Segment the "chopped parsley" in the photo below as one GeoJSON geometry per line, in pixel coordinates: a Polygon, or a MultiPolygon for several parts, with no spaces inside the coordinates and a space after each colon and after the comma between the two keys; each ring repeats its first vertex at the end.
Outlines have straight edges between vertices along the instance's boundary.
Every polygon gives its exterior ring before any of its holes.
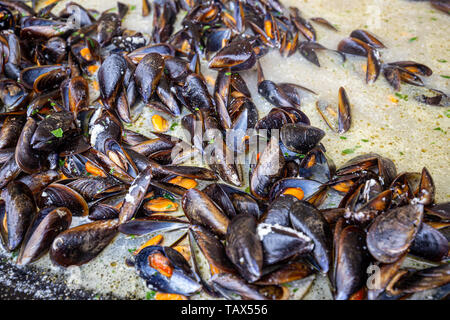
{"type": "Polygon", "coordinates": [[[450,79],[450,76],[444,75],[440,75],[441,77],[446,79],[450,79]]]}
{"type": "Polygon", "coordinates": [[[112,176],[113,175],[115,171],[114,168],[111,168],[109,172],[112,176]]]}
{"type": "Polygon", "coordinates": [[[175,130],[175,126],[176,127],[180,124],[176,122],[175,122],[170,126],[170,130],[172,131],[175,130]]]}
{"type": "Polygon", "coordinates": [[[340,139],[345,140],[347,140],[347,137],[343,136],[340,136],[340,139]]]}
{"type": "Polygon", "coordinates": [[[354,153],[355,150],[353,149],[344,149],[342,152],[343,155],[351,154],[354,153]]]}
{"type": "Polygon", "coordinates": [[[400,93],[396,92],[395,95],[396,96],[401,99],[406,100],[404,101],[408,101],[408,95],[404,94],[406,95],[404,95],[400,93]]]}
{"type": "Polygon", "coordinates": [[[167,193],[166,192],[163,196],[163,197],[172,201],[176,200],[175,199],[171,194],[167,193]]]}
{"type": "Polygon", "coordinates": [[[434,128],[433,130],[442,132],[442,133],[446,134],[446,130],[445,132],[442,128],[439,127],[434,128]]]}
{"type": "Polygon", "coordinates": [[[57,129],[52,131],[51,130],[51,135],[52,133],[55,137],[60,138],[63,136],[63,130],[60,128],[57,129]]]}
{"type": "Polygon", "coordinates": [[[441,63],[445,63],[448,61],[444,59],[438,59],[437,61],[441,63]]]}
{"type": "Polygon", "coordinates": [[[407,41],[411,42],[415,41],[419,38],[417,37],[413,37],[411,38],[407,41]]]}
{"type": "Polygon", "coordinates": [[[130,10],[135,10],[136,9],[136,5],[132,5],[130,8],[130,10]]]}
{"type": "Polygon", "coordinates": [[[362,142],[366,142],[366,143],[370,141],[367,139],[361,139],[362,142]]]}
{"type": "Polygon", "coordinates": [[[153,300],[155,298],[156,292],[152,290],[150,292],[149,290],[146,294],[146,300],[153,300]]]}

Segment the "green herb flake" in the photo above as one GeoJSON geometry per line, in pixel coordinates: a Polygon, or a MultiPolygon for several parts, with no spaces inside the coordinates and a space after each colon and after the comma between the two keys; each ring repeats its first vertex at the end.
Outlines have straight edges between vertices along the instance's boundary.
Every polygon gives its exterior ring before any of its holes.
{"type": "Polygon", "coordinates": [[[361,139],[361,141],[366,143],[370,141],[367,139],[361,139]]]}
{"type": "Polygon", "coordinates": [[[434,17],[432,17],[431,20],[433,21],[437,21],[438,19],[434,17]]]}
{"type": "Polygon", "coordinates": [[[153,300],[155,298],[156,292],[152,290],[152,291],[147,292],[146,295],[146,300],[153,300]]]}
{"type": "Polygon", "coordinates": [[[245,192],[249,194],[250,194],[250,187],[249,186],[245,188],[245,192]]]}
{"type": "Polygon", "coordinates": [[[437,61],[441,63],[445,63],[448,61],[444,59],[438,59],[437,61]]]}
{"type": "Polygon", "coordinates": [[[345,155],[354,153],[355,150],[353,149],[346,149],[342,151],[342,154],[345,155]]]}
{"type": "Polygon", "coordinates": [[[92,38],[88,37],[87,40],[88,40],[91,47],[94,48],[95,46],[95,44],[92,38]]]}
{"type": "Polygon", "coordinates": [[[207,25],[206,24],[203,28],[204,32],[205,31],[211,28],[211,26],[207,25]]]}
{"type": "Polygon", "coordinates": [[[138,249],[134,248],[132,249],[128,249],[129,252],[132,253],[136,251],[138,249]]]}
{"type": "Polygon", "coordinates": [[[55,137],[60,138],[63,136],[63,130],[60,128],[57,129],[52,131],[51,130],[51,135],[52,133],[55,137]]]}
{"type": "Polygon", "coordinates": [[[175,122],[171,125],[170,130],[172,131],[176,130],[174,129],[180,124],[176,122],[175,122]]]}
{"type": "Polygon", "coordinates": [[[171,194],[167,193],[166,192],[163,196],[163,197],[172,201],[176,200],[175,199],[171,194]]]}
{"type": "Polygon", "coordinates": [[[417,40],[419,38],[417,37],[413,37],[408,40],[410,43],[417,40]]]}
{"type": "Polygon", "coordinates": [[[297,157],[301,159],[305,158],[306,155],[302,154],[297,154],[297,157]]]}
{"type": "Polygon", "coordinates": [[[446,134],[446,130],[445,132],[442,128],[439,127],[434,128],[433,130],[442,132],[442,133],[446,134]]]}
{"type": "Polygon", "coordinates": [[[404,155],[404,153],[403,152],[399,152],[400,155],[404,155]]]}
{"type": "Polygon", "coordinates": [[[115,171],[114,168],[111,168],[109,172],[112,176],[113,175],[115,171]]]}
{"type": "Polygon", "coordinates": [[[395,95],[396,96],[401,99],[406,100],[404,101],[408,101],[408,95],[404,94],[406,95],[404,95],[400,93],[396,92],[395,95]]]}
{"type": "Polygon", "coordinates": [[[59,159],[58,163],[59,161],[59,166],[62,167],[63,167],[65,163],[65,159],[59,159]]]}
{"type": "Polygon", "coordinates": [[[130,10],[135,10],[136,9],[136,5],[132,5],[130,8],[130,10]]]}
{"type": "Polygon", "coordinates": [[[233,74],[230,72],[226,72],[225,75],[230,76],[233,74]]]}
{"type": "Polygon", "coordinates": [[[448,118],[450,118],[450,108],[448,111],[447,109],[444,113],[444,115],[448,118]]]}
{"type": "Polygon", "coordinates": [[[446,79],[450,79],[450,76],[444,75],[440,75],[441,77],[446,79]]]}
{"type": "Polygon", "coordinates": [[[174,206],[171,204],[170,204],[166,206],[166,209],[170,209],[174,206]]]}
{"type": "Polygon", "coordinates": [[[347,140],[347,137],[343,136],[340,136],[340,139],[345,140],[347,140]]]}

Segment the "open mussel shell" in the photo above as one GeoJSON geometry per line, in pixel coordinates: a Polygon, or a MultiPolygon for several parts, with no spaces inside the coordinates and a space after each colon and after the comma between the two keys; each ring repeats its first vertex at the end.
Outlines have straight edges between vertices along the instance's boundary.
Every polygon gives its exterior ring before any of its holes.
{"type": "Polygon", "coordinates": [[[319,211],[312,205],[305,201],[298,201],[294,206],[290,212],[290,220],[293,228],[304,233],[314,241],[314,248],[312,254],[321,271],[325,273],[329,271],[331,258],[331,250],[332,246],[331,241],[332,238],[331,229],[328,223],[319,211]]]}
{"type": "Polygon", "coordinates": [[[332,159],[327,156],[325,152],[323,147],[320,145],[308,152],[305,156],[301,161],[298,170],[298,176],[307,179],[311,180],[315,180],[324,183],[330,181],[334,175],[336,170],[336,167],[332,159]]]}
{"type": "Polygon", "coordinates": [[[373,257],[377,260],[384,263],[391,263],[395,261],[404,253],[408,250],[416,235],[422,222],[423,214],[423,205],[407,205],[384,212],[377,217],[370,226],[367,233],[367,247],[373,257]]]}
{"type": "Polygon", "coordinates": [[[277,224],[259,223],[257,229],[257,233],[262,244],[263,248],[263,261],[265,266],[274,264],[292,257],[296,255],[302,256],[311,252],[314,248],[314,244],[311,239],[305,234],[292,228],[277,224]]]}
{"type": "Polygon", "coordinates": [[[141,218],[137,218],[130,221],[124,223],[120,225],[119,230],[121,233],[129,235],[138,235],[138,236],[157,232],[159,233],[179,230],[182,229],[186,229],[190,226],[188,221],[175,218],[171,217],[167,217],[151,216],[152,217],[141,218]]]}
{"type": "Polygon", "coordinates": [[[300,200],[308,200],[321,190],[322,183],[314,180],[309,180],[301,178],[285,178],[277,181],[271,188],[269,196],[269,200],[272,201],[277,198],[282,194],[286,193],[290,193],[290,191],[294,191],[296,198],[300,200]]]}
{"type": "Polygon", "coordinates": [[[20,167],[16,162],[14,155],[13,155],[9,152],[5,155],[4,156],[8,158],[5,160],[0,168],[0,188],[2,188],[7,185],[10,181],[14,180],[21,172],[22,171],[20,167]]]}
{"type": "Polygon", "coordinates": [[[236,275],[231,274],[227,273],[220,273],[213,276],[210,281],[215,289],[220,292],[229,299],[233,299],[233,295],[238,295],[245,299],[256,300],[265,300],[269,299],[258,291],[259,286],[249,284],[242,278],[236,275]]]}
{"type": "Polygon", "coordinates": [[[31,89],[39,93],[39,92],[48,91],[52,89],[57,89],[62,82],[67,76],[67,72],[65,67],[56,65],[36,66],[27,68],[21,71],[20,76],[20,81],[26,88],[31,89]]]}
{"type": "Polygon", "coordinates": [[[31,191],[24,183],[17,181],[11,181],[2,192],[1,195],[4,202],[0,211],[1,224],[0,225],[0,234],[7,250],[12,251],[18,248],[22,242],[28,229],[36,215],[37,210],[33,195],[31,191]]]}
{"type": "Polygon", "coordinates": [[[203,191],[221,207],[228,217],[232,217],[238,214],[247,213],[253,215],[257,220],[261,216],[262,212],[257,201],[249,194],[241,190],[225,184],[214,183],[207,186],[203,191]]]}
{"type": "Polygon", "coordinates": [[[67,208],[61,207],[59,208],[47,208],[39,212],[31,224],[26,234],[16,264],[23,265],[36,261],[38,259],[48,251],[55,237],[61,232],[69,228],[72,220],[72,214],[67,208]]]}
{"type": "Polygon", "coordinates": [[[449,221],[450,219],[450,202],[445,202],[443,203],[439,203],[425,208],[425,212],[428,217],[435,217],[442,220],[443,221],[449,221]]]}
{"type": "Polygon", "coordinates": [[[117,235],[119,223],[118,220],[108,220],[104,221],[97,221],[71,228],[59,234],[54,240],[51,246],[50,253],[50,259],[56,264],[65,267],[73,265],[81,265],[90,261],[96,257],[113,239],[117,235]]]}
{"type": "Polygon", "coordinates": [[[449,252],[449,248],[448,241],[443,234],[436,229],[432,227],[425,223],[422,224],[414,239],[413,243],[411,244],[410,251],[411,254],[433,261],[440,261],[447,256],[449,252]]]}
{"type": "Polygon", "coordinates": [[[49,151],[53,150],[65,142],[67,142],[67,138],[72,138],[77,131],[77,129],[73,121],[73,113],[66,111],[59,111],[51,114],[38,123],[37,127],[31,139],[30,143],[33,149],[41,151],[49,151]]]}
{"type": "Polygon", "coordinates": [[[231,221],[228,227],[226,237],[226,246],[225,248],[227,255],[236,267],[243,278],[250,282],[254,282],[260,278],[262,274],[263,258],[263,251],[261,242],[257,233],[257,223],[255,217],[247,214],[241,214],[234,217],[231,221]]]}
{"type": "Polygon", "coordinates": [[[421,270],[411,271],[405,272],[388,285],[387,292],[392,295],[401,295],[403,294],[419,292],[447,285],[450,281],[450,264],[446,263],[435,267],[428,268],[421,270]]]}
{"type": "Polygon", "coordinates": [[[206,229],[200,226],[194,225],[189,225],[189,231],[192,236],[192,240],[194,240],[208,262],[211,265],[221,272],[234,273],[236,272],[234,267],[227,255],[224,246],[220,240],[213,234],[206,229]]]}
{"type": "Polygon", "coordinates": [[[213,232],[213,233],[222,237],[226,235],[230,220],[218,205],[217,205],[202,191],[194,189],[187,190],[182,199],[182,205],[184,213],[192,224],[202,226],[213,232]]]}
{"type": "MultiPolygon", "coordinates": [[[[73,180],[68,180],[67,186],[76,191],[87,201],[91,201],[98,197],[104,196],[110,193],[114,193],[123,190],[126,186],[121,185],[116,181],[110,178],[95,177],[93,178],[80,178],[73,180]]],[[[59,182],[63,183],[64,180],[59,182]]]]}
{"type": "Polygon", "coordinates": [[[338,176],[342,176],[356,173],[360,174],[366,171],[372,171],[378,175],[383,186],[388,186],[393,181],[397,174],[396,167],[392,160],[375,153],[369,153],[360,155],[353,158],[347,162],[335,172],[338,176]]]}
{"type": "Polygon", "coordinates": [[[361,289],[365,283],[366,275],[366,271],[369,261],[367,252],[365,248],[365,232],[357,226],[350,226],[344,227],[336,227],[335,234],[335,249],[334,274],[335,300],[346,300],[354,293],[361,289]]]}
{"type": "Polygon", "coordinates": [[[41,192],[45,187],[59,179],[60,176],[58,172],[54,170],[48,170],[25,176],[17,178],[18,180],[24,183],[29,187],[33,194],[37,194],[41,192]]]}
{"type": "Polygon", "coordinates": [[[164,59],[160,54],[156,53],[149,53],[141,60],[137,66],[135,71],[134,76],[138,90],[143,99],[144,103],[148,103],[155,89],[164,72],[165,63],[164,59]]]}
{"type": "Polygon", "coordinates": [[[88,205],[85,199],[77,192],[73,189],[65,185],[58,183],[53,183],[48,186],[41,192],[40,196],[37,201],[40,208],[51,207],[49,206],[58,207],[65,207],[69,209],[74,216],[84,216],[88,215],[89,210],[88,205]]]}
{"type": "Polygon", "coordinates": [[[20,136],[23,127],[25,123],[25,118],[20,116],[7,116],[4,120],[0,132],[0,149],[3,149],[15,146],[20,136]]]}
{"type": "Polygon", "coordinates": [[[138,175],[131,185],[126,196],[125,195],[125,200],[120,210],[119,220],[121,224],[126,222],[132,219],[136,213],[140,206],[143,200],[149,186],[152,175],[152,167],[148,167],[138,175]]]}
{"type": "Polygon", "coordinates": [[[201,110],[213,110],[214,103],[212,98],[209,93],[207,85],[204,79],[200,74],[192,73],[187,76],[185,80],[184,85],[181,90],[181,93],[186,102],[186,106],[192,111],[195,111],[191,109],[197,108],[201,110]]]}
{"type": "Polygon", "coordinates": [[[232,71],[240,71],[249,69],[253,67],[256,62],[256,57],[253,49],[251,44],[248,40],[244,39],[236,39],[227,46],[218,51],[209,63],[209,68],[220,69],[230,67],[232,71]]]}
{"type": "Polygon", "coordinates": [[[175,55],[175,49],[170,44],[160,43],[155,43],[157,44],[153,44],[139,48],[129,53],[128,56],[135,64],[138,64],[142,59],[142,58],[148,54],[153,53],[157,53],[166,58],[174,57],[175,55]]]}
{"type": "Polygon", "coordinates": [[[170,247],[156,246],[149,246],[140,251],[136,258],[135,266],[141,278],[145,280],[147,286],[152,289],[162,292],[180,294],[186,296],[190,296],[201,290],[201,285],[196,281],[188,263],[180,253],[170,247]]]}
{"type": "Polygon", "coordinates": [[[22,84],[10,79],[4,79],[0,81],[0,99],[3,104],[4,111],[8,112],[13,111],[18,111],[24,108],[30,100],[31,96],[22,84]]]}
{"type": "Polygon", "coordinates": [[[274,271],[267,274],[260,278],[255,284],[262,285],[278,285],[287,283],[305,278],[312,274],[313,270],[308,264],[301,261],[291,261],[282,265],[274,271]]]}
{"type": "Polygon", "coordinates": [[[433,203],[434,202],[435,194],[435,187],[434,182],[431,175],[429,171],[424,167],[422,171],[421,179],[417,188],[414,192],[416,202],[425,205],[429,205],[433,203]]]}
{"type": "Polygon", "coordinates": [[[343,39],[339,42],[338,47],[337,46],[338,51],[349,54],[360,56],[367,56],[370,49],[369,45],[363,41],[359,39],[351,37],[343,39]]]}
{"type": "Polygon", "coordinates": [[[349,36],[360,40],[366,43],[372,47],[375,48],[385,48],[385,45],[378,39],[372,34],[365,30],[357,29],[359,30],[354,30],[349,36]]]}
{"type": "Polygon", "coordinates": [[[325,132],[318,128],[300,123],[287,123],[281,128],[280,135],[281,140],[286,147],[291,151],[303,154],[307,153],[309,151],[316,146],[325,135],[325,132]]]}
{"type": "Polygon", "coordinates": [[[22,170],[27,173],[35,173],[39,171],[41,167],[41,162],[40,155],[32,148],[31,141],[34,134],[38,126],[37,122],[34,119],[30,117],[25,124],[23,128],[16,147],[15,154],[15,161],[20,168],[22,170]]]}
{"type": "Polygon", "coordinates": [[[99,68],[97,76],[98,78],[100,90],[100,94],[104,103],[105,103],[106,107],[111,108],[115,105],[115,100],[118,95],[120,89],[123,82],[125,71],[127,67],[127,63],[125,59],[120,55],[116,54],[112,54],[107,57],[103,62],[100,68],[99,68]]]}
{"type": "Polygon", "coordinates": [[[257,164],[250,178],[250,190],[253,196],[260,200],[268,200],[270,189],[275,182],[282,176],[285,161],[280,149],[279,143],[275,136],[273,136],[261,155],[257,164]]]}

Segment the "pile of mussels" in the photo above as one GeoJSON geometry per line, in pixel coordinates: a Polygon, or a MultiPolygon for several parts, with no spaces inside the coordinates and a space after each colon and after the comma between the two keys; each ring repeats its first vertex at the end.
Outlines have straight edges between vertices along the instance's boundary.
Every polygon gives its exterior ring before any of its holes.
{"type": "MultiPolygon", "coordinates": [[[[421,77],[433,73],[427,66],[411,61],[383,63],[379,52],[386,48],[374,35],[364,30],[356,30],[333,51],[319,44],[311,21],[334,29],[333,25],[323,18],[304,19],[297,8],[286,8],[276,0],[227,1],[155,0],[150,8],[144,0],[143,14],[153,13],[153,30],[151,35],[125,29],[120,25],[130,7],[118,2],[118,8],[100,13],[70,1],[57,16],[51,11],[59,1],[51,1],[38,11],[22,2],[0,1],[0,92],[1,108],[0,155],[0,228],[3,245],[10,252],[18,250],[17,264],[23,265],[34,262],[48,252],[53,263],[63,267],[85,264],[97,256],[118,234],[139,235],[186,230],[187,249],[160,245],[160,240],[150,241],[136,251],[129,261],[152,290],[189,297],[202,290],[213,297],[256,299],[286,299],[286,283],[303,278],[315,272],[328,273],[336,299],[400,299],[425,291],[437,300],[446,297],[450,290],[449,240],[450,204],[434,202],[435,188],[429,171],[398,173],[392,160],[374,153],[357,156],[337,169],[320,142],[326,133],[312,125],[300,108],[302,96],[314,92],[297,84],[277,83],[265,79],[258,59],[275,48],[284,56],[299,53],[320,67],[317,51],[336,53],[345,60],[348,54],[367,56],[367,83],[375,82],[381,71],[395,90],[406,83],[424,89],[416,98],[425,104],[446,105],[449,97],[441,91],[426,87],[421,77]],[[267,147],[257,153],[248,175],[249,187],[245,192],[244,165],[225,159],[227,152],[249,152],[249,137],[242,139],[240,147],[233,150],[221,139],[203,139],[206,131],[265,130],[269,133],[267,147]],[[192,135],[188,142],[155,130],[153,138],[125,129],[139,111],[139,104],[176,118],[186,109],[181,125],[192,135]],[[240,71],[256,69],[258,76],[258,93],[273,105],[272,110],[261,119],[240,71]],[[201,72],[201,60],[209,61],[208,67],[218,71],[212,94],[201,72]],[[435,266],[422,270],[401,268],[406,256],[423,259],[435,266]],[[181,165],[195,153],[207,157],[207,167],[181,165]],[[87,216],[92,222],[72,227],[72,216],[87,216]],[[173,32],[178,12],[185,13],[179,31],[173,32]],[[377,266],[375,281],[369,282],[368,266],[377,266]],[[181,218],[170,216],[181,204],[184,214],[181,218]],[[208,271],[198,266],[199,257],[207,261],[208,271]],[[197,188],[197,181],[207,181],[203,190],[197,188]]],[[[317,101],[317,109],[335,132],[346,132],[351,126],[351,108],[345,89],[340,88],[338,109],[317,101]]],[[[433,5],[448,13],[448,3],[434,0],[433,5]]],[[[166,120],[161,117],[154,122],[164,126],[166,120]]]]}

